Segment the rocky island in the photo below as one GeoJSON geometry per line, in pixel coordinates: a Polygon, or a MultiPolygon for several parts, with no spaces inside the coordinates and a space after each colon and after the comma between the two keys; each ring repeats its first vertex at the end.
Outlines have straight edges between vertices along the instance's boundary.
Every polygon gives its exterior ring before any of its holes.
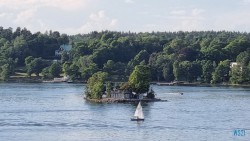
{"type": "Polygon", "coordinates": [[[135,102],[142,101],[149,102],[162,101],[161,99],[155,98],[155,94],[151,87],[150,86],[150,73],[149,68],[145,65],[137,65],[134,69],[129,78],[128,82],[120,83],[115,83],[108,81],[106,81],[108,77],[108,74],[104,72],[98,72],[92,75],[88,80],[84,98],[88,101],[100,103],[118,103],[135,102]]]}

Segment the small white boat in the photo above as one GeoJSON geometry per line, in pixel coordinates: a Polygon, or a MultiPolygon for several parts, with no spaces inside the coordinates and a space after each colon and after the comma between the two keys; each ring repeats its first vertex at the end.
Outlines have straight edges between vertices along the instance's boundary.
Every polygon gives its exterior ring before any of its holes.
{"type": "Polygon", "coordinates": [[[135,112],[134,115],[134,116],[132,119],[131,117],[131,121],[144,121],[144,115],[142,109],[141,102],[139,102],[135,112]]]}

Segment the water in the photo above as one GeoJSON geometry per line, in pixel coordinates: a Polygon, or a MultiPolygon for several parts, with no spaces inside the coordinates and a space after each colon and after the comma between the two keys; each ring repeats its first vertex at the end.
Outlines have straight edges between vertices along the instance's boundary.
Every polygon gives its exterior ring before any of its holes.
{"type": "Polygon", "coordinates": [[[4,141],[93,141],[100,140],[107,141],[133,140],[144,141],[165,141],[169,140],[190,141],[226,141],[250,141],[250,88],[212,87],[191,87],[161,86],[152,86],[159,98],[170,100],[167,102],[142,103],[145,118],[145,122],[137,122],[129,121],[134,112],[137,104],[95,104],[87,102],[83,99],[83,92],[85,87],[81,84],[66,84],[62,83],[54,84],[33,84],[11,83],[0,83],[0,140],[4,141]],[[234,136],[233,130],[237,128],[245,130],[245,136],[234,136]],[[179,95],[178,92],[183,92],[185,95],[179,95]]]}

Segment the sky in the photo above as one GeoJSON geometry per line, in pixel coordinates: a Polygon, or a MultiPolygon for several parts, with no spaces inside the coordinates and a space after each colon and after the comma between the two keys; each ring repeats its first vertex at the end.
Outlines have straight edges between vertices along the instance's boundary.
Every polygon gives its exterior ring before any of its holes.
{"type": "Polygon", "coordinates": [[[33,32],[43,32],[51,30],[71,35],[74,34],[84,34],[93,31],[101,31],[105,30],[130,32],[174,31],[220,31],[222,30],[231,31],[250,32],[250,0],[0,0],[0,26],[5,28],[12,27],[14,31],[18,27],[24,28],[25,27],[33,32]]]}

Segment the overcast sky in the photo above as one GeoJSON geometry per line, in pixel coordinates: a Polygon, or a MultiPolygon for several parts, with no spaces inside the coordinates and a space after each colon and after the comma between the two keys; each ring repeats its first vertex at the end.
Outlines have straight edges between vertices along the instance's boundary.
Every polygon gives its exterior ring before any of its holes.
{"type": "Polygon", "coordinates": [[[88,33],[92,31],[100,31],[104,30],[121,31],[143,32],[160,31],[189,31],[212,30],[216,31],[221,30],[248,32],[250,32],[250,0],[0,0],[0,26],[6,28],[11,27],[15,30],[16,27],[25,27],[33,32],[39,31],[44,32],[48,30],[58,31],[62,33],[72,34],[83,33],[88,33]]]}

